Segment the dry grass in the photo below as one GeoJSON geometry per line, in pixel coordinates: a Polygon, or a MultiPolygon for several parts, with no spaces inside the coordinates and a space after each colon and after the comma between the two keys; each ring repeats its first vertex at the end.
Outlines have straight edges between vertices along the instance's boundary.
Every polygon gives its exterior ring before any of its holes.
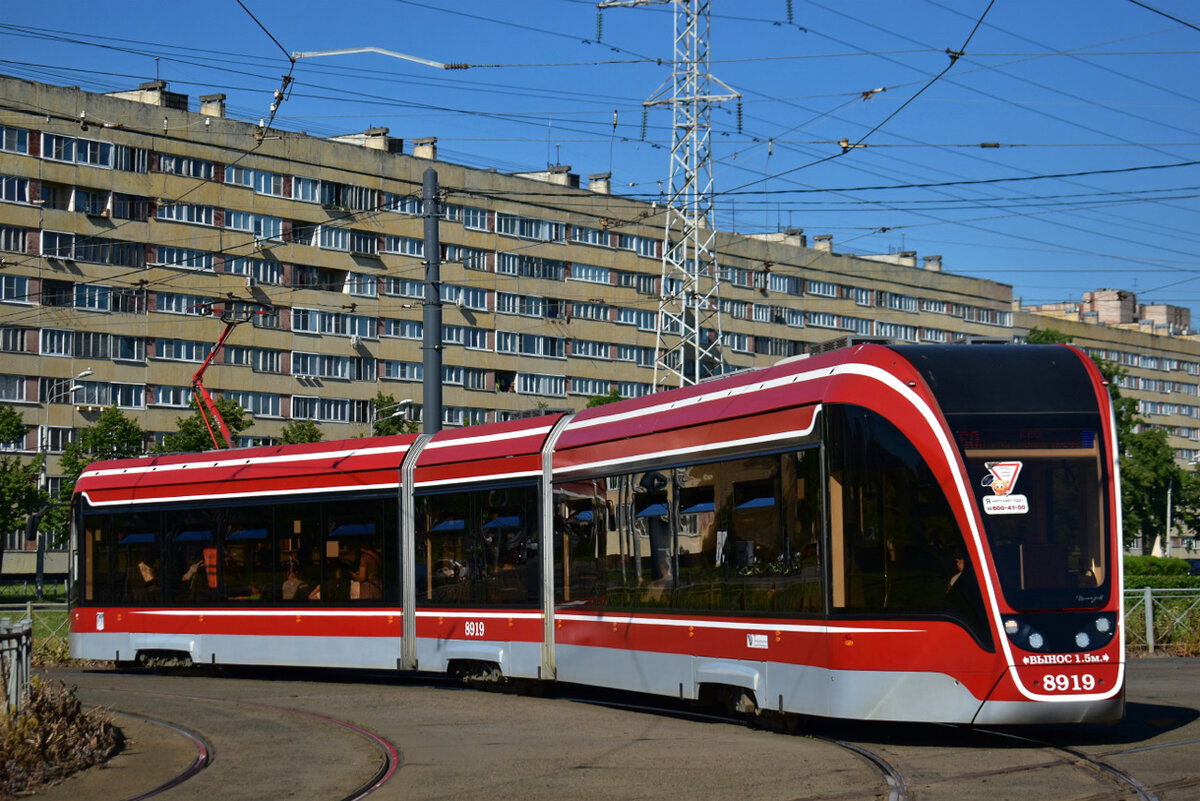
{"type": "Polygon", "coordinates": [[[107,760],[121,747],[124,739],[107,714],[100,710],[84,710],[73,689],[60,682],[47,682],[35,677],[31,683],[26,703],[19,714],[0,714],[0,801],[6,801],[58,782],[80,771],[107,760]]]}

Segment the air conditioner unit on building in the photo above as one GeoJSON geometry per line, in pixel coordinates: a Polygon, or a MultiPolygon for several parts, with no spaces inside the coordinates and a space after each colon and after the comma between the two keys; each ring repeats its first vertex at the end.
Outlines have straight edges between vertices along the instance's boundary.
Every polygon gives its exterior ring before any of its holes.
{"type": "Polygon", "coordinates": [[[357,335],[351,335],[350,339],[350,343],[352,347],[356,347],[360,345],[361,341],[360,337],[357,335]]]}
{"type": "Polygon", "coordinates": [[[245,286],[248,288],[253,288],[258,286],[258,279],[252,276],[248,276],[245,280],[245,286]]]}

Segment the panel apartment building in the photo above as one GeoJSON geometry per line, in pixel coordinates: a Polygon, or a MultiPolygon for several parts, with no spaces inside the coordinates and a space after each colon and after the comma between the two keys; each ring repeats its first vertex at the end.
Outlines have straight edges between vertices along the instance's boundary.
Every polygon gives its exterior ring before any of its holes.
{"type": "MultiPolygon", "coordinates": [[[[288,420],[313,419],[329,439],[369,434],[377,391],[400,399],[397,410],[420,419],[424,257],[421,182],[425,169],[436,167],[441,188],[444,424],[454,426],[511,418],[547,408],[580,408],[594,395],[634,396],[652,391],[656,316],[662,284],[663,207],[612,195],[607,174],[582,185],[568,167],[516,176],[437,161],[436,139],[411,140],[411,154],[385,128],[328,140],[227,119],[221,94],[200,98],[198,114],[160,81],[109,96],[0,76],[0,401],[18,407],[33,430],[9,449],[50,452],[49,474],[57,473],[56,453],[104,408],[116,404],[158,438],[189,412],[192,375],[223,331],[220,313],[261,303],[251,322],[236,328],[204,377],[207,388],[249,409],[255,421],[241,444],[273,441],[288,420]]],[[[1013,341],[1012,287],[942,272],[940,260],[907,253],[870,258],[835,253],[831,239],[791,232],[765,236],[718,235],[724,362],[733,369],[763,365],[855,338],[910,342],[1013,341]]]]}

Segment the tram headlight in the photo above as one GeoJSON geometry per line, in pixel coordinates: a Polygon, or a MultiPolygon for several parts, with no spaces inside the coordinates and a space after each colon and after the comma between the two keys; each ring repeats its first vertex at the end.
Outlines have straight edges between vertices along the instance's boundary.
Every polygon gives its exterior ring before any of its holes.
{"type": "Polygon", "coordinates": [[[1110,621],[1105,617],[1100,617],[1096,619],[1094,626],[1097,632],[1104,634],[1108,633],[1111,629],[1110,621]]]}
{"type": "Polygon", "coordinates": [[[1029,647],[1033,650],[1038,650],[1042,648],[1044,644],[1044,637],[1039,633],[1035,631],[1030,633],[1028,639],[1029,647]]]}
{"type": "Polygon", "coordinates": [[[1075,644],[1081,650],[1086,649],[1090,646],[1091,640],[1087,632],[1078,632],[1075,637],[1075,644]]]}
{"type": "Polygon", "coordinates": [[[1016,634],[1019,630],[1019,624],[1017,620],[1011,618],[1004,621],[1004,628],[1006,633],[1011,636],[1016,634]]]}

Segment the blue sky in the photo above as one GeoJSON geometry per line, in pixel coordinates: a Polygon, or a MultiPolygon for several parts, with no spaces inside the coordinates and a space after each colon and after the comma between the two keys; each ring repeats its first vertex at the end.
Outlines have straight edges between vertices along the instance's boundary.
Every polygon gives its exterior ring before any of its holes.
{"type": "MultiPolygon", "coordinates": [[[[1008,283],[1028,303],[1079,299],[1083,292],[1101,287],[1135,290],[1142,301],[1189,306],[1200,325],[1200,6],[1185,0],[915,0],[838,4],[830,0],[714,1],[710,42],[712,74],[742,95],[740,129],[736,102],[724,103],[713,111],[714,181],[719,227],[748,234],[790,228],[832,235],[837,252],[941,254],[946,271],[1008,283]],[[839,140],[867,145],[843,153],[839,140]]],[[[0,26],[0,73],[95,91],[126,89],[159,76],[190,97],[225,92],[231,116],[252,121],[268,116],[272,94],[291,65],[285,53],[373,46],[470,67],[448,71],[371,54],[298,60],[275,126],[325,136],[384,126],[405,140],[436,135],[442,160],[509,172],[566,164],[583,176],[612,171],[614,192],[655,200],[669,171],[670,112],[641,105],[669,80],[674,25],[669,5],[606,9],[581,0],[440,3],[435,0],[242,1],[262,26],[235,0],[188,3],[113,0],[92,4],[9,3],[0,26]]]]}

